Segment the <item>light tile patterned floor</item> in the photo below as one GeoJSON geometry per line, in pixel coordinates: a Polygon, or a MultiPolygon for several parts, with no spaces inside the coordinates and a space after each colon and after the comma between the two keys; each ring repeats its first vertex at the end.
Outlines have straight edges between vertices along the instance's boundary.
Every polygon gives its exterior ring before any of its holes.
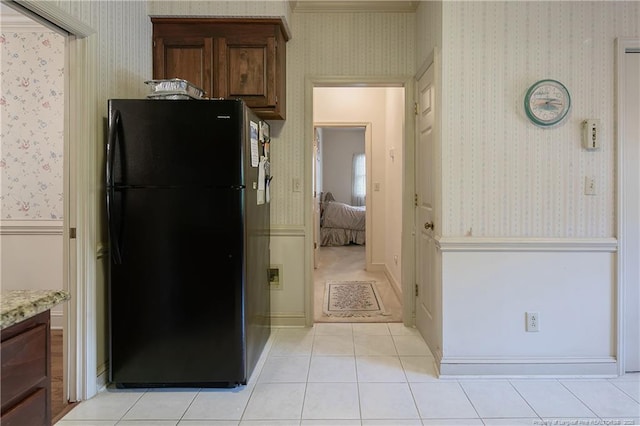
{"type": "Polygon", "coordinates": [[[180,425],[184,426],[269,425],[287,426],[454,425],[609,425],[640,424],[640,373],[613,379],[445,380],[436,378],[432,355],[417,332],[398,323],[380,324],[339,324],[321,323],[310,329],[278,329],[274,331],[249,385],[235,389],[177,389],[125,390],[108,389],[93,398],[78,405],[59,422],[58,426],[113,426],[180,425]]]}

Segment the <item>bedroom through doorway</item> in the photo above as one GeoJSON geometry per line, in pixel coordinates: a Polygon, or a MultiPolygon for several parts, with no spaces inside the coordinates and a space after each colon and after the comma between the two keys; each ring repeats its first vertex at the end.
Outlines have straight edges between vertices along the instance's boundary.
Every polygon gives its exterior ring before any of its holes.
{"type": "Polygon", "coordinates": [[[316,245],[313,276],[314,288],[314,322],[402,322],[402,305],[399,290],[399,272],[396,279],[387,264],[389,262],[400,271],[400,231],[387,221],[395,222],[400,228],[401,205],[399,201],[389,209],[395,193],[400,198],[402,193],[402,154],[404,99],[402,88],[368,87],[323,87],[314,89],[314,121],[313,162],[315,227],[314,238],[316,245]],[[398,100],[398,109],[394,108],[393,100],[398,100]],[[397,235],[396,246],[392,235],[397,235]]]}

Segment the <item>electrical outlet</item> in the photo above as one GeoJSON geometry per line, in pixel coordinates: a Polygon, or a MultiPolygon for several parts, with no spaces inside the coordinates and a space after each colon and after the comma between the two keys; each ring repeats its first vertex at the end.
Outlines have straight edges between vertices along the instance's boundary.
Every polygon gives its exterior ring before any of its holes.
{"type": "Polygon", "coordinates": [[[268,271],[269,285],[271,290],[282,290],[282,265],[271,265],[268,271]]]}
{"type": "Polygon", "coordinates": [[[540,318],[539,316],[539,312],[526,312],[526,331],[529,332],[536,332],[540,331],[540,326],[539,322],[540,318]]]}

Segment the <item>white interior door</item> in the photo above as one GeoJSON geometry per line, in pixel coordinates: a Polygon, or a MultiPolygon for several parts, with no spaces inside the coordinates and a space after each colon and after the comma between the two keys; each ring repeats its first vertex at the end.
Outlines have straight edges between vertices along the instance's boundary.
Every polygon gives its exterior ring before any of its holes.
{"type": "Polygon", "coordinates": [[[416,196],[415,210],[416,248],[415,274],[416,278],[416,326],[432,350],[437,350],[437,327],[435,309],[437,305],[434,270],[436,258],[436,248],[434,238],[435,227],[440,225],[433,223],[434,214],[433,210],[434,198],[433,169],[435,92],[434,81],[434,68],[432,64],[417,81],[417,123],[416,152],[415,156],[416,196]]]}
{"type": "Polygon", "coordinates": [[[623,75],[622,88],[620,95],[623,109],[622,116],[621,140],[624,147],[623,171],[624,189],[624,203],[623,212],[625,233],[622,237],[621,249],[625,260],[623,273],[625,286],[624,291],[625,314],[624,320],[625,372],[640,371],[640,264],[638,260],[640,256],[640,170],[638,166],[640,160],[640,78],[640,39],[636,48],[627,49],[621,64],[623,75]]]}

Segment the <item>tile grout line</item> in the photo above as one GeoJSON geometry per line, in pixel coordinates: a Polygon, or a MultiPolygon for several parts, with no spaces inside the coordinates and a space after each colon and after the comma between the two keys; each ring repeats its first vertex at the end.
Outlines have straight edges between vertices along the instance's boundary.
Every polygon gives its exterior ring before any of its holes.
{"type": "Polygon", "coordinates": [[[396,353],[397,358],[405,378],[405,382],[409,391],[417,414],[421,424],[425,422],[423,422],[423,417],[418,404],[412,387],[401,359],[400,350],[399,352],[395,338],[391,331],[387,323],[387,328],[391,337],[396,353]]]}
{"type": "Polygon", "coordinates": [[[176,423],[177,426],[183,419],[186,413],[193,404],[193,403],[202,390],[202,388],[199,388],[197,392],[195,392],[195,394],[189,403],[176,423]]]}
{"type": "MultiPolygon", "coordinates": [[[[609,381],[609,383],[610,383],[625,394],[626,395],[630,397],[635,402],[640,404],[640,398],[637,399],[626,391],[626,390],[618,386],[615,382],[609,381]]],[[[638,387],[640,387],[640,381],[638,384],[638,387]]]]}
{"type": "Polygon", "coordinates": [[[569,391],[571,395],[572,395],[577,399],[590,411],[599,419],[603,418],[594,411],[590,406],[577,395],[559,379],[555,379],[568,391],[569,391]]]}
{"type": "Polygon", "coordinates": [[[360,387],[360,382],[358,374],[358,367],[357,358],[355,352],[355,334],[353,328],[353,323],[351,327],[352,329],[352,333],[353,353],[354,366],[355,372],[356,388],[358,400],[359,421],[362,426],[363,415],[360,387]]]}
{"type": "Polygon", "coordinates": [[[455,381],[458,385],[471,405],[475,412],[476,412],[477,418],[481,419],[484,425],[485,424],[484,420],[483,420],[478,411],[476,407],[473,403],[467,392],[464,387],[460,381],[461,380],[455,380],[455,381]]]}
{"type": "Polygon", "coordinates": [[[116,419],[116,425],[123,421],[125,416],[140,402],[141,398],[149,392],[149,388],[145,388],[145,389],[135,401],[122,415],[117,421],[116,419]]]}
{"type": "MultiPolygon", "coordinates": [[[[306,402],[306,398],[309,382],[309,378],[311,370],[311,364],[313,357],[313,350],[315,343],[316,334],[317,330],[314,330],[313,340],[312,341],[308,364],[307,372],[305,382],[305,389],[303,395],[300,413],[299,425],[301,425],[303,420],[304,410],[306,402]]],[[[315,323],[314,326],[315,328],[315,323]]]]}
{"type": "Polygon", "coordinates": [[[538,417],[541,421],[542,420],[542,416],[535,409],[530,403],[520,392],[515,386],[512,382],[511,380],[507,380],[508,383],[523,400],[531,409],[538,417]]]}
{"type": "MultiPolygon", "coordinates": [[[[250,391],[249,397],[248,397],[238,421],[238,425],[241,423],[246,413],[247,408],[252,397],[256,387],[258,384],[260,377],[262,373],[267,359],[271,356],[271,352],[278,334],[279,334],[279,329],[276,329],[276,331],[272,337],[270,337],[271,342],[270,342],[268,350],[265,354],[264,360],[258,360],[261,362],[260,371],[258,372],[254,371],[254,374],[256,374],[256,380],[252,387],[250,391]]],[[[249,384],[247,382],[247,387],[249,384]]]]}

